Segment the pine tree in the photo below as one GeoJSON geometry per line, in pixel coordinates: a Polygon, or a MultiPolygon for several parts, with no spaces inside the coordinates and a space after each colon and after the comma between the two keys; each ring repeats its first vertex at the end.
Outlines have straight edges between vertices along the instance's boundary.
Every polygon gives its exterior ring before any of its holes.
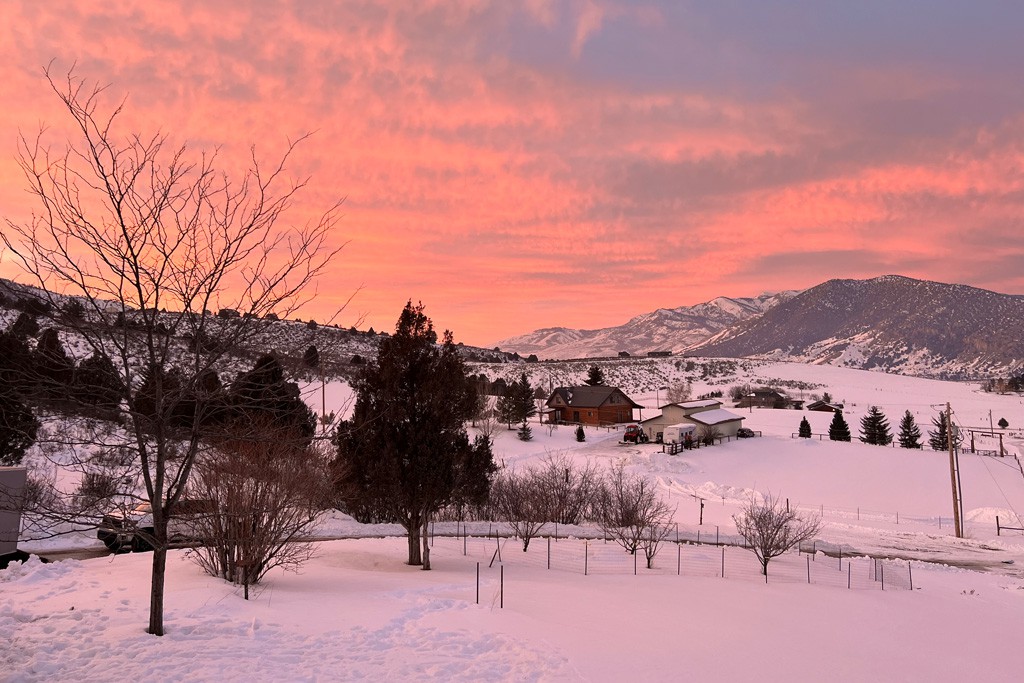
{"type": "Polygon", "coordinates": [[[605,382],[603,371],[596,365],[589,367],[588,376],[584,383],[590,386],[603,386],[605,382]]]}
{"type": "Polygon", "coordinates": [[[798,435],[801,438],[811,438],[812,434],[811,426],[805,415],[801,421],[799,426],[798,435]]]}
{"type": "MultiPolygon", "coordinates": [[[[929,444],[933,450],[942,451],[948,450],[949,444],[949,439],[947,433],[946,412],[940,412],[932,420],[935,429],[929,431],[929,444]]],[[[954,430],[952,439],[954,448],[958,448],[961,442],[961,438],[958,432],[954,430]]]]}
{"type": "Polygon", "coordinates": [[[310,440],[315,433],[316,416],[302,399],[298,384],[286,380],[281,362],[272,354],[266,354],[258,359],[251,370],[240,375],[232,385],[228,397],[230,408],[230,419],[236,423],[240,421],[253,424],[264,423],[276,428],[294,429],[297,436],[310,440]]]}
{"type": "Polygon", "coordinates": [[[76,395],[81,402],[101,408],[108,409],[115,408],[125,396],[125,390],[119,374],[110,358],[105,354],[96,352],[77,366],[75,373],[75,389],[76,395]]]}
{"type": "Polygon", "coordinates": [[[315,369],[319,368],[320,362],[320,355],[316,346],[311,344],[304,353],[302,361],[304,366],[311,369],[315,369]]]}
{"type": "Polygon", "coordinates": [[[337,492],[342,508],[361,521],[390,521],[400,523],[407,532],[409,564],[429,568],[429,549],[423,532],[433,514],[448,504],[484,504],[495,467],[488,438],[481,437],[471,444],[465,426],[476,406],[475,390],[451,334],[446,332],[441,345],[421,304],[414,307],[410,300],[401,313],[394,334],[378,337],[378,354],[361,366],[352,384],[357,397],[352,417],[338,425],[337,492]]]}
{"type": "Polygon", "coordinates": [[[499,420],[508,425],[508,429],[512,430],[512,424],[517,421],[516,406],[516,402],[514,392],[515,382],[506,389],[505,393],[498,398],[495,409],[499,420]]]}
{"type": "Polygon", "coordinates": [[[997,422],[998,426],[1002,429],[1006,429],[1009,427],[1009,423],[1004,416],[997,422]]]}
{"type": "Polygon", "coordinates": [[[63,347],[58,333],[55,328],[47,328],[41,332],[32,360],[34,372],[41,392],[46,397],[58,399],[67,397],[73,377],[74,364],[63,347]]]}
{"type": "Polygon", "coordinates": [[[833,441],[843,441],[847,442],[851,441],[851,435],[849,427],[843,415],[842,411],[835,411],[834,416],[829,428],[829,438],[833,441]]]}
{"type": "Polygon", "coordinates": [[[528,441],[532,440],[532,430],[528,423],[525,420],[521,425],[518,431],[517,436],[521,441],[528,441]]]}
{"type": "Polygon", "coordinates": [[[872,445],[889,445],[892,441],[892,436],[887,418],[877,406],[871,406],[867,414],[861,418],[861,433],[860,440],[864,443],[872,445]]]}
{"type": "Polygon", "coordinates": [[[523,372],[518,382],[516,382],[515,393],[516,413],[517,421],[525,422],[537,414],[537,409],[535,401],[534,392],[530,385],[527,375],[523,372]]]}
{"type": "Polygon", "coordinates": [[[577,442],[585,442],[586,438],[585,431],[581,423],[580,425],[577,425],[575,436],[577,442]]]}
{"type": "Polygon", "coordinates": [[[5,385],[0,385],[0,466],[16,466],[20,464],[26,451],[35,441],[40,424],[30,409],[15,392],[5,385]]]}
{"type": "Polygon", "coordinates": [[[902,448],[912,448],[917,449],[921,448],[921,444],[920,440],[922,435],[911,412],[907,409],[900,423],[900,429],[898,439],[899,443],[902,448]]]}

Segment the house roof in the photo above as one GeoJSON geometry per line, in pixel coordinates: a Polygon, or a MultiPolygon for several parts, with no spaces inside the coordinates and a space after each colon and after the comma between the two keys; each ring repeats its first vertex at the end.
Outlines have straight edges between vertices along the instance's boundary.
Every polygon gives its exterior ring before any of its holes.
{"type": "Polygon", "coordinates": [[[717,406],[723,405],[721,401],[714,399],[704,399],[700,400],[694,400],[675,404],[684,409],[688,409],[717,406]]]}
{"type": "Polygon", "coordinates": [[[738,420],[743,420],[744,418],[724,409],[714,409],[716,410],[701,411],[687,416],[687,419],[705,425],[715,425],[738,420]]]}
{"type": "Polygon", "coordinates": [[[559,396],[566,405],[574,407],[591,408],[597,408],[607,403],[613,394],[621,395],[625,400],[625,404],[633,408],[642,408],[617,387],[603,386],[578,386],[574,387],[557,387],[547,401],[549,406],[555,397],[559,396]]]}

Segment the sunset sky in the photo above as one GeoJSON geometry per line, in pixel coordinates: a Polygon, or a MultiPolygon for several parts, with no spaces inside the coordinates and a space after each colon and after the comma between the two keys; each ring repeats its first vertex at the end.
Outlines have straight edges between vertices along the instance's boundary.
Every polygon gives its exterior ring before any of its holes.
{"type": "MultiPolygon", "coordinates": [[[[124,131],[167,132],[198,150],[220,146],[227,171],[242,170],[249,145],[268,157],[280,154],[289,139],[313,131],[288,168],[313,180],[290,215],[297,224],[344,196],[336,243],[347,243],[303,317],[324,318],[356,289],[362,288],[339,322],[390,331],[406,299],[422,300],[437,327],[453,329],[457,340],[490,347],[499,339],[548,326],[595,328],[621,324],[636,314],[729,296],[805,288],[835,277],[861,278],[893,273],[1022,294],[1024,284],[1024,3],[940,1],[781,2],[417,1],[264,0],[203,2],[0,0],[0,215],[19,222],[34,208],[14,159],[18,133],[47,124],[55,144],[67,139],[67,122],[41,73],[46,65],[110,85],[111,102],[127,95],[124,131]]],[[[0,263],[0,275],[18,277],[9,263],[0,263]]]]}

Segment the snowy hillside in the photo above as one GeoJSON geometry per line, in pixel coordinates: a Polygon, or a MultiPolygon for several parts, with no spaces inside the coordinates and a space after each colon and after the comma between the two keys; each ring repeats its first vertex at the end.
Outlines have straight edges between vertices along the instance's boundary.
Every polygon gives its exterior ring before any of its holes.
{"type": "Polygon", "coordinates": [[[1024,297],[997,293],[972,287],[917,280],[899,276],[885,276],[867,280],[832,280],[805,291],[760,316],[724,331],[692,350],[695,354],[732,357],[746,356],[873,369],[935,377],[976,378],[1017,372],[1024,364],[1024,297]]]}

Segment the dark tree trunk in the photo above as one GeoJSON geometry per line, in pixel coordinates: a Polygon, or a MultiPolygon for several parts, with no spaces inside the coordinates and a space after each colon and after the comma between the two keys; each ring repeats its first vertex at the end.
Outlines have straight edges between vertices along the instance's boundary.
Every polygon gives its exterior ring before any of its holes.
{"type": "Polygon", "coordinates": [[[150,620],[147,632],[153,635],[160,636],[164,635],[163,617],[164,607],[164,593],[167,551],[166,543],[157,541],[154,548],[153,555],[150,602],[150,620]]]}
{"type": "Polygon", "coordinates": [[[421,534],[419,515],[413,515],[408,519],[406,528],[408,535],[408,547],[409,553],[408,564],[412,566],[418,566],[422,564],[421,550],[420,545],[420,532],[421,534]]]}
{"type": "Polygon", "coordinates": [[[422,517],[422,531],[421,535],[422,547],[422,570],[430,570],[429,529],[429,522],[430,516],[425,511],[422,517]]]}

